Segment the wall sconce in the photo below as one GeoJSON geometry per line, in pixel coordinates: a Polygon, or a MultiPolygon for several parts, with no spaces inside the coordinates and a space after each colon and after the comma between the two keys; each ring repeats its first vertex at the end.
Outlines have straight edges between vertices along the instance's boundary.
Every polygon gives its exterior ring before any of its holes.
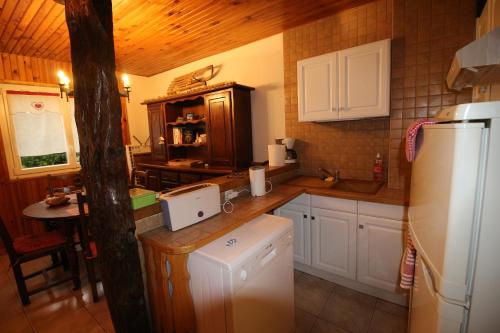
{"type": "Polygon", "coordinates": [[[58,83],[60,90],[60,97],[63,98],[63,94],[67,95],[66,96],[66,100],[69,101],[69,96],[73,96],[73,92],[70,88],[70,78],[65,75],[64,71],[60,70],[57,73],[58,79],[58,83]]]}
{"type": "Polygon", "coordinates": [[[130,98],[129,96],[131,91],[131,87],[129,78],[127,74],[123,74],[122,77],[122,81],[124,89],[124,91],[120,91],[120,95],[127,98],[128,103],[130,103],[130,98]]]}
{"type": "MultiPolygon", "coordinates": [[[[70,80],[62,70],[57,71],[58,80],[58,84],[60,89],[60,96],[62,99],[64,94],[69,102],[69,96],[74,96],[74,91],[70,87],[70,80]]],[[[127,101],[130,102],[130,97],[131,87],[129,78],[127,74],[122,74],[122,81],[124,89],[123,91],[119,91],[120,96],[127,97],[127,101]]]]}

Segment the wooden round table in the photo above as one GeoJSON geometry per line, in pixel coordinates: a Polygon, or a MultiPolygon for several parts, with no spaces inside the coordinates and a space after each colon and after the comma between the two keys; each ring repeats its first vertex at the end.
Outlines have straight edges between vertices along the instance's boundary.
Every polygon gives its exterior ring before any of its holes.
{"type": "MultiPolygon", "coordinates": [[[[78,227],[79,217],[79,211],[77,201],[76,194],[69,194],[70,199],[68,203],[58,206],[49,206],[43,201],[35,203],[25,208],[22,213],[26,217],[31,218],[46,223],[53,223],[61,227],[67,239],[72,245],[68,255],[70,269],[76,286],[80,286],[79,270],[77,256],[73,237],[75,228],[76,226],[79,233],[80,231],[78,227]]],[[[85,211],[88,215],[88,207],[85,203],[85,211]]]]}
{"type": "MultiPolygon", "coordinates": [[[[62,221],[66,221],[74,223],[79,216],[79,211],[76,196],[76,194],[69,194],[70,201],[64,205],[56,206],[50,206],[45,203],[45,201],[41,201],[33,204],[25,208],[22,212],[24,216],[42,221],[52,221],[57,222],[62,221]]],[[[85,203],[85,210],[88,215],[88,208],[85,203]]]]}

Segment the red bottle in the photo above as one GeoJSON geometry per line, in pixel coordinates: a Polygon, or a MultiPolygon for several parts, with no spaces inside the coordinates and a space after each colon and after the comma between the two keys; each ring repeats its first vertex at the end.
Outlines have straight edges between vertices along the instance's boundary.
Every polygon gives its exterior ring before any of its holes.
{"type": "Polygon", "coordinates": [[[374,161],[373,170],[373,180],[376,181],[383,181],[384,178],[383,173],[383,162],[380,153],[377,153],[376,157],[374,161]]]}

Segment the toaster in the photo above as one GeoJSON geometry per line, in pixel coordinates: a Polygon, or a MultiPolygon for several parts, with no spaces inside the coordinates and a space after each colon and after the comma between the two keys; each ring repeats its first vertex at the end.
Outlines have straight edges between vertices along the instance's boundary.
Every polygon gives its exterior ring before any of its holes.
{"type": "Polygon", "coordinates": [[[203,183],[185,187],[160,195],[160,203],[162,208],[164,225],[170,230],[175,231],[197,223],[217,214],[221,212],[221,207],[219,185],[208,183],[203,183]]]}

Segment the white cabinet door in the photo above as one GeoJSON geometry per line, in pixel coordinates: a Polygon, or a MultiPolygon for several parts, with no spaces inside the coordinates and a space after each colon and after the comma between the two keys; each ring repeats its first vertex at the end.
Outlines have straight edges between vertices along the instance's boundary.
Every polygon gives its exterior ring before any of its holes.
{"type": "Polygon", "coordinates": [[[294,229],[294,241],[293,245],[294,251],[294,261],[309,265],[311,264],[311,255],[310,251],[311,247],[310,238],[311,240],[310,229],[310,225],[309,206],[298,205],[289,203],[281,207],[275,211],[276,215],[288,218],[293,221],[294,229]]]}
{"type": "Polygon", "coordinates": [[[297,62],[298,100],[298,122],[313,121],[329,121],[338,119],[337,82],[337,53],[330,53],[319,56],[302,60],[297,62]]]}
{"type": "Polygon", "coordinates": [[[398,283],[400,262],[403,250],[403,232],[406,224],[401,221],[378,217],[359,215],[358,220],[357,259],[357,281],[396,293],[398,283]]]}
{"type": "Polygon", "coordinates": [[[311,208],[311,215],[312,251],[312,266],[325,271],[349,278],[355,279],[356,273],[356,240],[357,218],[356,214],[316,208],[311,208]]]}
{"type": "Polygon", "coordinates": [[[344,50],[338,52],[339,62],[339,119],[350,119],[368,117],[389,116],[390,56],[390,39],[379,41],[344,50]]]}

